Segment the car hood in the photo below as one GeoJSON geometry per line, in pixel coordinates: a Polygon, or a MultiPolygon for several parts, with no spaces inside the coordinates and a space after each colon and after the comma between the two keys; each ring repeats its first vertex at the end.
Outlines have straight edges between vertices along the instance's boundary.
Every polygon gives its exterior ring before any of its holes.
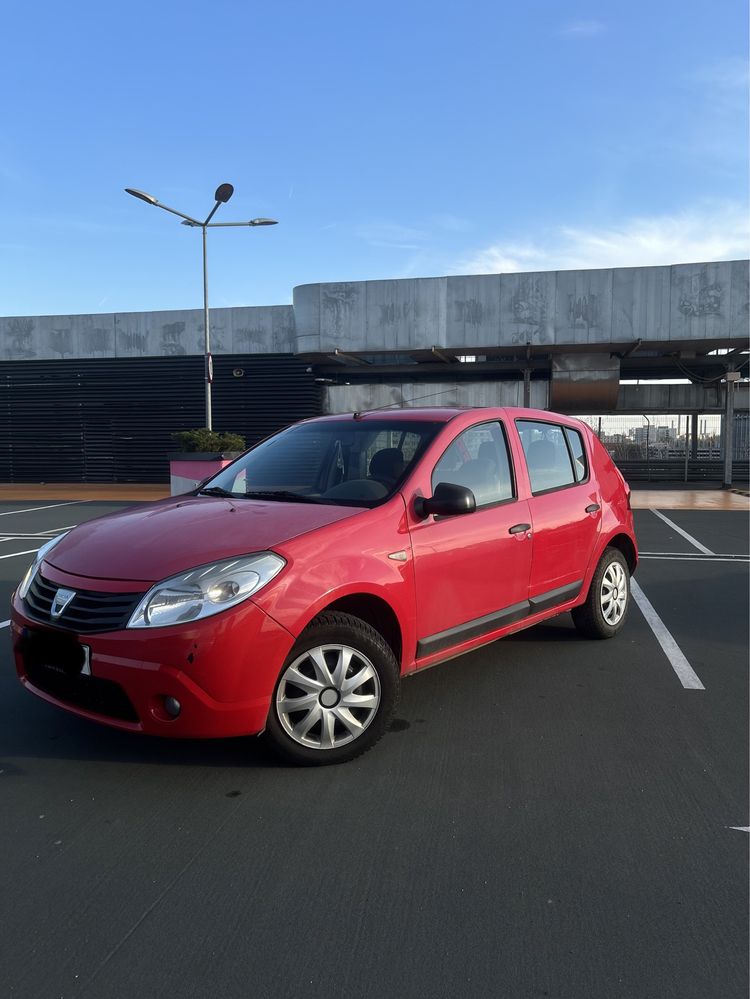
{"type": "Polygon", "coordinates": [[[46,562],[64,572],[91,578],[138,581],[152,583],[209,562],[242,554],[268,550],[295,537],[363,512],[361,508],[274,501],[236,500],[208,497],[178,497],[133,508],[79,525],[55,546],[46,562]]]}

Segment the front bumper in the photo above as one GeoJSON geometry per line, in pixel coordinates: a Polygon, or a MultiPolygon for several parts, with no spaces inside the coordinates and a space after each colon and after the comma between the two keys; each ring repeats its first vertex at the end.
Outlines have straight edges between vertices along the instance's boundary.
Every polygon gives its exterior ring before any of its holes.
{"type": "MultiPolygon", "coordinates": [[[[256,734],[264,729],[272,695],[281,667],[294,642],[294,637],[250,600],[219,615],[185,625],[156,629],[139,629],[81,635],[34,621],[14,594],[11,615],[11,634],[17,673],[22,684],[39,697],[73,713],[124,730],[171,737],[210,738],[256,734]],[[165,706],[165,698],[174,698],[181,704],[178,716],[172,717],[165,706]],[[87,660],[81,652],[82,645],[90,649],[87,660]]],[[[104,581],[85,580],[85,589],[101,589],[104,581]]],[[[72,580],[59,579],[59,585],[72,585],[72,580]]],[[[76,579],[77,586],[84,588],[84,580],[76,579]]]]}

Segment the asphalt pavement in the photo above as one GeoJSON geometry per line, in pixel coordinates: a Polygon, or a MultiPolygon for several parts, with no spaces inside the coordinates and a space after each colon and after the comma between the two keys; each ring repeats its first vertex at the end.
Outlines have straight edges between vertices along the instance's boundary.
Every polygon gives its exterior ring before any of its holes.
{"type": "MultiPolygon", "coordinates": [[[[579,639],[568,614],[406,680],[393,728],[373,751],[345,766],[308,770],[280,765],[257,738],[212,742],[160,740],[121,733],[70,716],[24,692],[13,673],[8,628],[0,629],[0,919],[0,975],[7,997],[233,999],[289,997],[583,999],[745,999],[748,982],[748,520],[741,512],[640,510],[635,514],[642,558],[637,583],[705,689],[686,689],[640,608],[633,605],[624,631],[612,642],[579,639]]],[[[121,507],[118,503],[0,502],[0,609],[21,576],[41,535],[121,507]]]]}

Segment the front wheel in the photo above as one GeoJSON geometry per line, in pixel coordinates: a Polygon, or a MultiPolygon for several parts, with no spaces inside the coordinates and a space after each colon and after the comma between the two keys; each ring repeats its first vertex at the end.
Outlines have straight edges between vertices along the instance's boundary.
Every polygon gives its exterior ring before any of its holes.
{"type": "Polygon", "coordinates": [[[285,663],[276,686],[267,722],[266,735],[277,752],[291,762],[304,765],[322,765],[346,762],[358,756],[374,745],[384,733],[393,715],[399,692],[399,669],[392,651],[379,633],[360,619],[346,613],[328,612],[317,617],[299,638],[285,663]]]}
{"type": "Polygon", "coordinates": [[[630,602],[630,574],[628,565],[622,553],[617,548],[607,548],[602,556],[593,576],[585,604],[573,609],[571,613],[575,625],[579,632],[590,638],[603,639],[614,637],[624,625],[630,602]]]}

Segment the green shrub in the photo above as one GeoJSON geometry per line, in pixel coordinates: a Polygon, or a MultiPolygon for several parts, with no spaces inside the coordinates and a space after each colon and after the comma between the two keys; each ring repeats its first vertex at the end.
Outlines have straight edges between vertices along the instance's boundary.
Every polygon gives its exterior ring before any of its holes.
{"type": "Polygon", "coordinates": [[[246,447],[245,439],[240,435],[232,433],[222,433],[204,428],[182,431],[171,435],[182,451],[191,453],[200,452],[235,452],[244,451],[246,447]]]}

